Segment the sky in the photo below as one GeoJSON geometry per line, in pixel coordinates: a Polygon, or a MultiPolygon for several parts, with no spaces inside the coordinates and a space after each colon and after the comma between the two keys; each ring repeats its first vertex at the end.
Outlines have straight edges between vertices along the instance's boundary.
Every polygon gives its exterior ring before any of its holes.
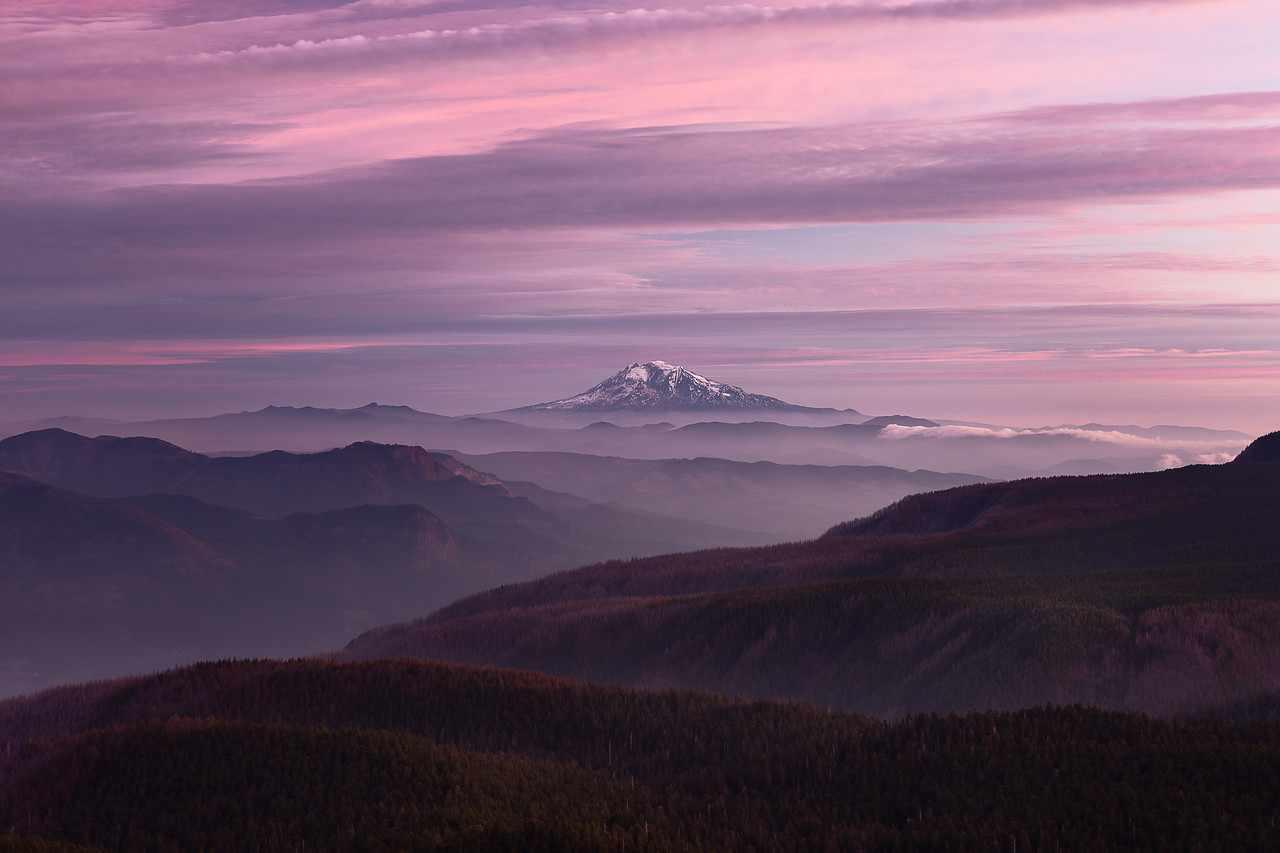
{"type": "Polygon", "coordinates": [[[0,421],[74,413],[126,418],[208,414],[277,404],[351,406],[378,400],[449,414],[488,411],[575,394],[631,361],[660,359],[797,403],[1024,425],[1068,422],[1187,423],[1263,432],[1280,427],[1280,20],[1276,0],[773,0],[757,3],[612,0],[7,0],[0,20],[0,421]]]}

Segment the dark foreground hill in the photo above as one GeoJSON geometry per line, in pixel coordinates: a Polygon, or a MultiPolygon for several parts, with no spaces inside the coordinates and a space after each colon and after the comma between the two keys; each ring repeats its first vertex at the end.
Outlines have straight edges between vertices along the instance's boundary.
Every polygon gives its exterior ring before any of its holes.
{"type": "Polygon", "coordinates": [[[1273,808],[1280,794],[1280,729],[1273,723],[1236,723],[1204,719],[1172,721],[1074,708],[882,722],[795,705],[749,704],[693,693],[648,693],[570,683],[529,674],[399,662],[341,665],[299,661],[208,664],[148,678],[67,688],[0,705],[0,824],[18,837],[0,841],[5,851],[68,850],[61,843],[115,851],[263,850],[654,851],[1269,849],[1280,840],[1273,808]]]}
{"type": "Polygon", "coordinates": [[[1273,517],[1280,495],[1280,466],[1252,463],[1248,453],[1235,464],[1184,468],[1155,474],[1034,480],[980,485],[916,496],[863,520],[840,526],[815,542],[746,550],[721,550],[599,565],[473,596],[419,622],[369,632],[348,646],[349,657],[415,656],[534,669],[568,676],[646,686],[694,687],[760,697],[798,698],[860,711],[890,715],[923,710],[1009,709],[1053,701],[1174,714],[1280,687],[1280,529],[1273,517]]]}

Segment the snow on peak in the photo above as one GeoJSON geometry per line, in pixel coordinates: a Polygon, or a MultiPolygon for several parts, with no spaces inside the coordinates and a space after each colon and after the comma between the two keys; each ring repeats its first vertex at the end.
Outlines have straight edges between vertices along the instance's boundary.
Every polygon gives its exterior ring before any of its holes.
{"type": "Polygon", "coordinates": [[[538,410],[563,411],[705,409],[787,409],[788,404],[775,398],[746,392],[741,387],[713,381],[682,366],[656,360],[631,364],[585,392],[576,396],[531,407],[538,410]]]}

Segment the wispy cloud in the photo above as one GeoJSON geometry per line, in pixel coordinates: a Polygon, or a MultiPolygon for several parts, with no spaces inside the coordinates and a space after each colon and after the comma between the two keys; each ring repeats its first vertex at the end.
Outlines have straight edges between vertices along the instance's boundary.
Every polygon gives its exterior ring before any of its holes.
{"type": "MultiPolygon", "coordinates": [[[[406,55],[422,58],[470,53],[534,49],[562,49],[579,43],[693,32],[708,29],[795,25],[830,26],[891,21],[964,20],[1062,14],[1075,11],[1202,3],[1212,0],[919,0],[894,2],[858,2],[785,5],[735,4],[647,8],[641,7],[599,10],[511,23],[491,23],[459,28],[435,28],[383,35],[349,33],[328,38],[304,38],[286,42],[259,43],[179,58],[195,62],[324,63],[355,53],[393,56],[406,55]]],[[[431,5],[390,6],[397,11],[433,9],[431,5]]],[[[384,14],[389,6],[380,4],[365,8],[384,14]]]]}
{"type": "MultiPolygon", "coordinates": [[[[1168,129],[1025,124],[1019,130],[958,121],[953,124],[868,125],[817,129],[563,128],[472,155],[421,158],[284,180],[217,186],[168,186],[109,193],[75,202],[35,202],[8,206],[1,214],[9,242],[30,247],[96,240],[124,252],[179,246],[233,244],[243,253],[274,244],[293,252],[301,243],[403,237],[422,232],[484,228],[679,227],[729,224],[953,220],[1043,213],[1107,202],[1280,187],[1280,127],[1168,129]]],[[[39,275],[34,266],[59,260],[36,249],[18,260],[20,268],[39,275]]],[[[1169,254],[1118,255],[1136,265],[1171,262],[1169,254]]]]}

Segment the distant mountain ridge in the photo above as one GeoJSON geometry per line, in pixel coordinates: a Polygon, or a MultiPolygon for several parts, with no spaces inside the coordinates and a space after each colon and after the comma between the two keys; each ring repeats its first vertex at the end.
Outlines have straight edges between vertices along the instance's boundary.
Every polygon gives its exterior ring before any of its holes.
{"type": "Polygon", "coordinates": [[[456,518],[470,511],[515,510],[522,502],[512,499],[496,477],[471,469],[446,454],[430,452],[417,447],[359,442],[331,451],[303,454],[275,451],[243,457],[208,457],[153,438],[104,436],[90,438],[58,429],[28,433],[0,441],[0,468],[62,487],[109,498],[156,493],[181,494],[267,516],[330,510],[361,504],[418,503],[441,508],[456,518]]]}
{"type": "Polygon", "coordinates": [[[311,452],[364,440],[388,443],[422,443],[422,436],[442,432],[448,436],[462,431],[481,435],[495,433],[506,441],[529,431],[527,427],[457,418],[421,411],[408,406],[371,403],[351,409],[271,405],[255,410],[225,413],[209,416],[132,421],[66,416],[30,423],[11,435],[56,428],[84,435],[126,435],[155,437],[186,447],[206,451],[264,452],[276,449],[311,452]]]}
{"type": "Polygon", "coordinates": [[[0,436],[58,426],[82,434],[151,436],[194,450],[220,455],[248,455],[277,449],[313,453],[362,441],[448,449],[471,454],[506,452],[562,452],[645,459],[701,457],[811,465],[881,465],[909,470],[960,471],[1001,479],[1060,473],[1082,474],[1150,471],[1193,462],[1216,463],[1235,456],[1251,438],[1243,433],[1184,426],[1131,426],[1100,423],[1032,428],[922,418],[903,413],[868,418],[852,409],[838,410],[798,406],[708,379],[670,363],[636,363],[598,386],[610,385],[609,393],[580,395],[540,406],[585,403],[586,409],[525,407],[481,416],[444,416],[404,406],[372,403],[351,409],[275,405],[256,410],[205,417],[128,422],[62,417],[26,425],[0,425],[0,436]],[[761,409],[743,404],[757,398],[765,400],[761,409]],[[672,399],[689,403],[687,408],[669,408],[672,399]],[[725,405],[706,407],[706,399],[721,400],[725,405]]]}
{"type": "Polygon", "coordinates": [[[766,541],[748,533],[667,518],[665,525],[653,525],[651,517],[598,506],[562,512],[565,496],[523,488],[518,496],[496,477],[467,466],[450,455],[413,446],[358,442],[338,449],[312,453],[273,451],[245,456],[207,457],[157,439],[105,436],[90,438],[53,428],[0,440],[0,468],[68,489],[106,498],[158,494],[186,495],[211,504],[239,509],[267,518],[302,512],[322,512],[365,504],[378,505],[417,504],[440,517],[465,540],[503,562],[548,568],[584,562],[611,553],[615,556],[725,543],[726,535],[766,541]],[[601,531],[583,522],[592,517],[601,531]]]}

